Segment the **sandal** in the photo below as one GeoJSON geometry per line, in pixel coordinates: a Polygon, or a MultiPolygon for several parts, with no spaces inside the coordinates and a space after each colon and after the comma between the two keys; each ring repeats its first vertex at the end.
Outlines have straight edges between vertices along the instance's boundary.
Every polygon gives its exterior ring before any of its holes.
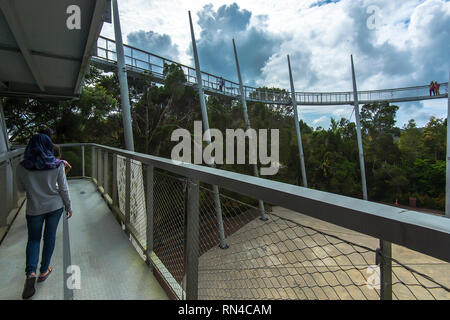
{"type": "Polygon", "coordinates": [[[53,267],[49,267],[47,271],[47,274],[44,276],[40,275],[37,280],[37,282],[42,282],[46,280],[47,278],[51,273],[53,269],[51,268],[53,267]]]}
{"type": "Polygon", "coordinates": [[[22,294],[22,298],[24,299],[28,299],[32,297],[35,294],[36,290],[35,288],[36,276],[31,276],[33,277],[27,277],[26,281],[25,282],[24,289],[22,294]]]}

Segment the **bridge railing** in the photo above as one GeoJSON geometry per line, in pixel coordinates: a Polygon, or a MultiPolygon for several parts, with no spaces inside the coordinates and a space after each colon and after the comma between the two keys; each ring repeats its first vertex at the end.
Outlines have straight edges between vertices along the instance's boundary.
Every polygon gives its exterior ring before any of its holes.
{"type": "MultiPolygon", "coordinates": [[[[182,69],[189,84],[193,85],[197,83],[196,72],[194,68],[187,66],[166,58],[150,53],[128,45],[124,45],[125,64],[135,70],[148,73],[160,79],[164,79],[164,64],[178,64],[182,69]]],[[[237,96],[239,93],[239,85],[234,82],[211,74],[206,72],[202,72],[203,87],[210,92],[216,92],[222,94],[233,96],[237,96]],[[223,83],[219,80],[223,79],[223,83]]],[[[103,37],[99,37],[96,50],[96,57],[105,60],[109,62],[116,63],[117,60],[115,44],[113,40],[103,37]]]]}
{"type": "MultiPolygon", "coordinates": [[[[20,151],[11,151],[0,155],[0,229],[7,228],[11,221],[14,210],[20,205],[18,201],[21,198],[17,188],[16,173],[16,168],[22,159],[23,152],[19,150],[20,151]]],[[[0,235],[0,241],[1,239],[1,233],[0,235]]]]}
{"type": "Polygon", "coordinates": [[[445,218],[314,190],[197,165],[193,165],[95,144],[65,144],[61,155],[74,166],[70,174],[74,176],[91,177],[125,230],[136,249],[150,265],[155,275],[169,294],[176,299],[431,299],[450,299],[448,279],[450,255],[450,220],[445,218]],[[219,185],[227,249],[220,249],[213,192],[210,185],[219,185]],[[263,199],[267,206],[268,221],[262,221],[254,199],[263,199]],[[393,243],[392,251],[385,247],[379,247],[379,239],[393,243]]]}
{"type": "MultiPolygon", "coordinates": [[[[124,45],[125,63],[133,70],[140,72],[145,72],[151,74],[160,80],[164,80],[164,64],[176,64],[180,65],[186,77],[187,83],[194,86],[197,82],[195,69],[168,59],[145,51],[128,45],[124,45]]],[[[369,103],[375,101],[384,101],[399,102],[430,98],[429,86],[417,86],[417,87],[364,91],[358,91],[358,98],[360,103],[369,103]]],[[[345,104],[354,104],[354,99],[353,92],[296,92],[297,105],[322,105],[345,104]]],[[[244,86],[244,92],[247,100],[275,104],[291,104],[291,96],[289,91],[285,91],[256,88],[249,86],[244,86]]],[[[209,93],[213,93],[235,97],[239,97],[239,84],[235,82],[206,72],[202,72],[202,77],[204,89],[209,93]]],[[[115,41],[101,36],[98,40],[95,57],[111,63],[117,62],[115,41]]],[[[441,83],[440,92],[440,96],[444,96],[448,94],[448,83],[441,83]]]]}
{"type": "MultiPolygon", "coordinates": [[[[419,98],[426,99],[434,96],[430,94],[429,85],[421,86],[402,88],[377,90],[365,91],[358,91],[358,99],[361,104],[377,101],[404,102],[409,101],[414,101],[419,98]]],[[[296,99],[299,104],[305,105],[309,104],[313,105],[318,104],[354,104],[354,96],[353,92],[325,92],[327,93],[296,92],[296,99]]],[[[437,96],[444,96],[448,94],[448,83],[441,83],[439,93],[435,95],[437,96]]]]}

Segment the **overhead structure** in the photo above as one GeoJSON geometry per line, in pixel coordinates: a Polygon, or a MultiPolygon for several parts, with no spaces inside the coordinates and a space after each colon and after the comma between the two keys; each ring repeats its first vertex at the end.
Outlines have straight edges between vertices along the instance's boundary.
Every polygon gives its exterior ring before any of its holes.
{"type": "MultiPolygon", "coordinates": [[[[209,131],[209,123],[203,87],[202,75],[200,70],[200,66],[197,49],[194,31],[192,21],[190,10],[189,13],[188,11],[193,51],[196,69],[196,82],[200,100],[203,123],[205,134],[205,138],[207,145],[211,144],[211,137],[209,131]]],[[[213,190],[215,207],[216,213],[219,232],[220,242],[220,248],[227,249],[228,247],[225,240],[225,233],[224,229],[222,213],[219,190],[217,185],[213,185],[213,190]]],[[[215,163],[212,163],[211,167],[215,167],[215,163]]]]}
{"type": "Polygon", "coordinates": [[[301,131],[299,122],[300,120],[298,114],[297,104],[296,102],[295,91],[292,72],[289,55],[287,55],[289,72],[291,91],[293,111],[294,111],[294,118],[297,137],[299,153],[300,161],[302,176],[303,185],[306,189],[308,187],[307,180],[305,162],[301,135],[301,131]]]}
{"type": "Polygon", "coordinates": [[[0,0],[0,58],[2,62],[0,70],[0,96],[11,96],[41,98],[70,99],[79,97],[81,90],[83,79],[88,67],[93,49],[97,42],[103,23],[110,20],[110,0],[41,0],[37,1],[21,0],[0,0]]]}
{"type": "MultiPolygon", "coordinates": [[[[233,46],[235,58],[237,72],[238,76],[240,96],[241,98],[241,102],[243,106],[243,110],[244,118],[247,130],[250,130],[251,128],[250,120],[249,120],[247,104],[244,89],[242,78],[240,70],[240,66],[236,46],[235,41],[236,40],[232,39],[233,46]]],[[[265,213],[264,202],[261,200],[259,200],[259,206],[261,214],[261,220],[265,221],[268,219],[265,213]]],[[[258,169],[257,164],[253,164],[253,173],[255,177],[259,177],[258,169]]],[[[249,139],[252,139],[251,135],[249,135],[249,139]]]]}

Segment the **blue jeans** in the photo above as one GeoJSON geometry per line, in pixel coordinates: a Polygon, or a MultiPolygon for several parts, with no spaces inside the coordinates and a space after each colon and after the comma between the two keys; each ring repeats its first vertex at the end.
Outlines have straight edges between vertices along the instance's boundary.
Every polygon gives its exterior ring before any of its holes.
{"type": "Polygon", "coordinates": [[[27,276],[34,272],[36,273],[39,258],[41,237],[42,235],[42,230],[45,220],[44,243],[42,255],[40,273],[44,273],[48,270],[55,245],[56,233],[60,218],[63,212],[63,208],[57,210],[40,215],[35,216],[27,215],[26,216],[28,231],[28,240],[26,250],[26,267],[25,271],[27,276]]]}

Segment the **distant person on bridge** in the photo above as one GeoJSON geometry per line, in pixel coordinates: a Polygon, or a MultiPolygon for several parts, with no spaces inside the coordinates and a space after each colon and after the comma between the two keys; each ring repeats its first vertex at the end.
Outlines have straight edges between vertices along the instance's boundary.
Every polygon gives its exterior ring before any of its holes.
{"type": "Polygon", "coordinates": [[[440,90],[439,92],[440,88],[440,84],[437,82],[435,82],[435,95],[440,95],[440,90]]]}
{"type": "Polygon", "coordinates": [[[434,93],[435,95],[435,86],[434,81],[431,81],[430,86],[430,95],[431,97],[434,93]]]}
{"type": "Polygon", "coordinates": [[[221,76],[218,80],[219,90],[222,91],[223,91],[224,81],[222,77],[221,76]]]}
{"type": "Polygon", "coordinates": [[[18,190],[26,193],[27,202],[26,207],[26,217],[28,232],[28,240],[26,248],[26,279],[22,296],[24,300],[33,296],[35,292],[35,281],[42,282],[49,276],[52,271],[50,264],[55,245],[57,227],[61,216],[65,208],[67,219],[72,216],[71,202],[62,160],[58,160],[54,155],[54,146],[48,135],[39,133],[31,137],[24,154],[24,159],[16,169],[18,190]],[[36,274],[39,259],[40,247],[44,224],[43,248],[39,278],[36,274]]]}

